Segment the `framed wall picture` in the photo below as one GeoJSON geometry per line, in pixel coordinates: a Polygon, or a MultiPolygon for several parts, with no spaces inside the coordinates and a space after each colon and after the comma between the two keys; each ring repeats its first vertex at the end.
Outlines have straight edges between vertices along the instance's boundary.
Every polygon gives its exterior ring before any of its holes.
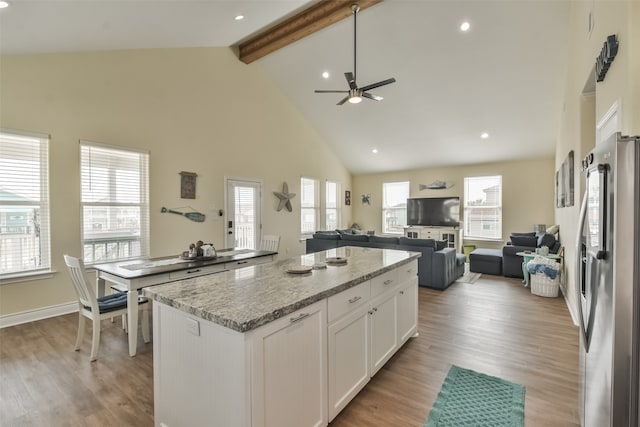
{"type": "Polygon", "coordinates": [[[180,172],[181,178],[181,184],[180,188],[181,192],[181,198],[186,199],[196,199],[196,181],[197,173],[187,172],[182,171],[184,172],[180,172]]]}
{"type": "Polygon", "coordinates": [[[345,193],[345,205],[351,205],[351,192],[348,190],[346,190],[345,193]]]}

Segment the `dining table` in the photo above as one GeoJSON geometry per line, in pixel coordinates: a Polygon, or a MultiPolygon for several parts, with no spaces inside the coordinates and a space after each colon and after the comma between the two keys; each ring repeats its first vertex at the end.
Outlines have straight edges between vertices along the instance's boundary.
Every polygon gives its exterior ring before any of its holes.
{"type": "Polygon", "coordinates": [[[138,300],[138,291],[145,287],[179,281],[189,278],[257,265],[273,261],[278,252],[272,251],[246,249],[229,248],[216,251],[216,256],[206,257],[196,257],[168,256],[155,258],[133,259],[99,264],[95,264],[91,267],[96,271],[96,293],[98,297],[106,295],[106,282],[110,282],[113,289],[127,293],[127,317],[129,356],[135,356],[137,348],[138,300]]]}

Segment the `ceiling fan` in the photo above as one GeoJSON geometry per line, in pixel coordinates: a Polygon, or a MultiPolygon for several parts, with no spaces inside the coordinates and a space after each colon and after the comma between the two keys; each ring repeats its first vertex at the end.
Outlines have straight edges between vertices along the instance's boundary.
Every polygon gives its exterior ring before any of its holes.
{"type": "Polygon", "coordinates": [[[315,93],[347,93],[347,96],[338,102],[337,105],[341,105],[348,101],[354,104],[361,102],[363,98],[379,101],[384,98],[366,91],[396,82],[395,77],[361,87],[358,87],[356,81],[356,53],[357,49],[356,36],[356,26],[357,14],[361,8],[357,4],[353,4],[351,7],[354,19],[354,63],[353,72],[346,72],[345,77],[349,86],[349,90],[315,90],[315,93]]]}

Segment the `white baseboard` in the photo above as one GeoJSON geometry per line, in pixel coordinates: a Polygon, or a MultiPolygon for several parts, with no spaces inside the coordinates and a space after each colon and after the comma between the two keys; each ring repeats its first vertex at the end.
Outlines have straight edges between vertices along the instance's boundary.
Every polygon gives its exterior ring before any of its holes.
{"type": "Polygon", "coordinates": [[[577,315],[576,315],[574,307],[572,306],[567,298],[565,291],[565,286],[560,286],[560,290],[562,291],[562,294],[570,314],[573,322],[575,326],[579,326],[578,319],[577,315]]]}
{"type": "Polygon", "coordinates": [[[71,313],[78,311],[78,304],[76,300],[75,302],[66,303],[33,310],[16,313],[0,316],[0,329],[7,327],[49,318],[71,313]]]}

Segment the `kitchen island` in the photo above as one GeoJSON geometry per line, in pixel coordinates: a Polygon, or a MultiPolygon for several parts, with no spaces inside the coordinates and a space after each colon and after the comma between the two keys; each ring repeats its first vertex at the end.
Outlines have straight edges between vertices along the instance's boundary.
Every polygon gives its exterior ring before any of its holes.
{"type": "Polygon", "coordinates": [[[354,247],[336,249],[152,287],[144,289],[144,294],[154,299],[154,390],[155,422],[156,426],[204,425],[250,427],[269,426],[288,427],[325,426],[366,384],[377,371],[417,330],[417,260],[419,253],[403,251],[354,247]],[[302,274],[287,273],[302,266],[327,266],[302,274]],[[341,257],[345,264],[325,264],[330,257],[341,257]]]}

